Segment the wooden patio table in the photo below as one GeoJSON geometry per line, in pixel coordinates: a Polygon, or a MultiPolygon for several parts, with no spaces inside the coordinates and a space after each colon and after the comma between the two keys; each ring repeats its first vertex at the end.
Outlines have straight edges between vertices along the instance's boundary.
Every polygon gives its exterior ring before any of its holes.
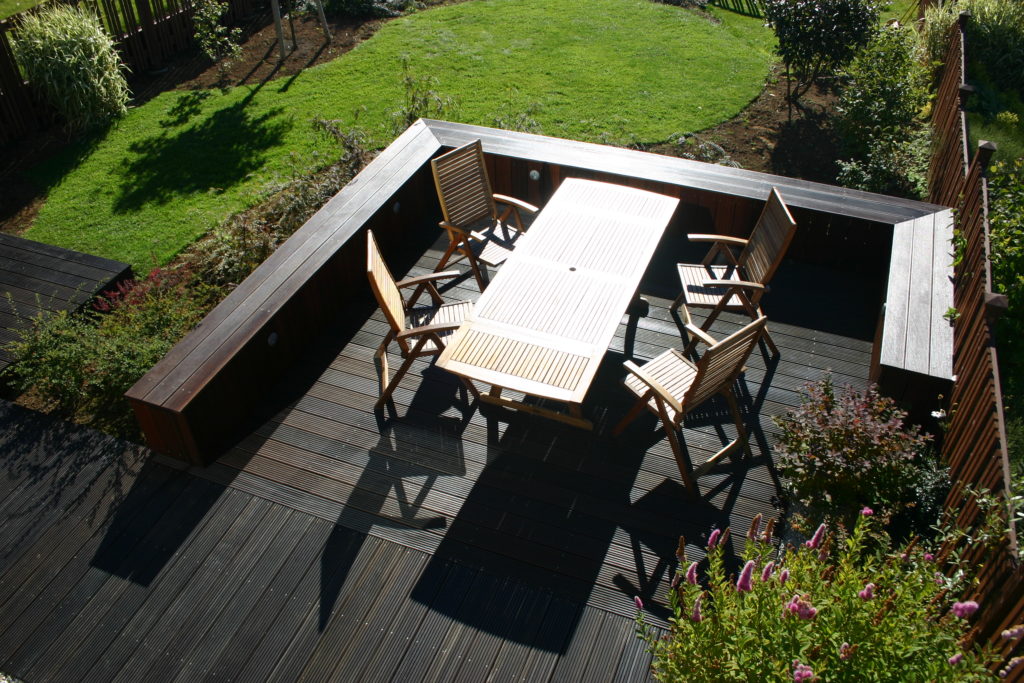
{"type": "Polygon", "coordinates": [[[678,204],[679,199],[633,188],[577,178],[566,178],[478,300],[473,312],[452,336],[436,365],[467,379],[492,386],[480,400],[544,416],[590,430],[593,424],[582,416],[581,405],[617,327],[678,204]],[[504,389],[566,404],[567,412],[501,397],[504,389]]]}

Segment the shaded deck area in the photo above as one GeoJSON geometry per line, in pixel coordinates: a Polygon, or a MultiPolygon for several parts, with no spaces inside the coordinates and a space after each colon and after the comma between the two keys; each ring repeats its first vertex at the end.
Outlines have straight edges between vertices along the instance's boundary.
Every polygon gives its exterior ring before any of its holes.
{"type": "MultiPolygon", "coordinates": [[[[644,598],[652,622],[663,625],[665,593],[679,536],[685,534],[693,559],[712,526],[744,528],[758,511],[776,517],[770,450],[777,431],[770,418],[799,403],[798,388],[830,369],[837,382],[866,385],[873,332],[884,281],[796,263],[783,263],[765,305],[780,358],[754,352],[738,393],[751,430],[753,458],[724,463],[698,480],[701,500],[687,499],[668,445],[650,415],[640,418],[615,441],[606,434],[631,403],[621,384],[623,357],[645,360],[681,340],[668,306],[676,292],[672,264],[690,248],[669,235],[640,289],[651,305],[643,316],[625,316],[588,399],[584,412],[598,425],[593,433],[506,411],[468,404],[457,380],[425,362],[416,365],[395,392],[396,412],[371,413],[377,387],[372,354],[388,327],[370,299],[358,300],[280,384],[266,387],[263,413],[238,443],[209,467],[192,467],[10,407],[0,406],[2,556],[0,562],[0,671],[28,680],[644,680],[650,660],[633,634],[634,594],[644,598]]],[[[682,439],[697,465],[734,433],[724,403],[691,415],[682,439]]],[[[420,242],[385,254],[396,277],[432,271],[442,245],[420,242]]],[[[464,300],[477,296],[472,278],[463,278],[444,296],[464,300]]],[[[719,336],[737,328],[741,320],[726,316],[711,328],[719,336]]]]}
{"type": "Polygon", "coordinates": [[[3,346],[18,339],[17,332],[28,327],[39,314],[63,310],[76,311],[91,300],[99,293],[112,287],[114,283],[130,276],[131,267],[127,264],[0,233],[0,372],[12,362],[12,356],[3,346]]]}

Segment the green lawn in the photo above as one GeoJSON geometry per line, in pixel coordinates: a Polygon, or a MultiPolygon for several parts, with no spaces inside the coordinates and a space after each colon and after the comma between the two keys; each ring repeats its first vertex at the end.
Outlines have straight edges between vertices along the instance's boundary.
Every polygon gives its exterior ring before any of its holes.
{"type": "Polygon", "coordinates": [[[419,12],[386,24],[374,37],[340,59],[286,79],[221,92],[166,93],[137,108],[110,131],[36,170],[33,177],[48,188],[48,199],[26,237],[129,262],[141,273],[166,261],[229,214],[250,204],[273,182],[316,164],[316,153],[323,150],[309,123],[314,116],[336,119],[363,127],[380,147],[391,141],[391,114],[402,104],[401,59],[407,55],[414,74],[435,76],[437,90],[460,103],[454,120],[489,125],[511,109],[537,105],[533,115],[546,135],[618,143],[663,141],[673,134],[700,130],[735,115],[760,91],[772,60],[773,34],[757,19],[713,9],[717,24],[681,8],[642,0],[478,0],[419,12]]]}
{"type": "Polygon", "coordinates": [[[40,3],[41,0],[0,0],[0,19],[3,19],[26,10],[40,3]]]}

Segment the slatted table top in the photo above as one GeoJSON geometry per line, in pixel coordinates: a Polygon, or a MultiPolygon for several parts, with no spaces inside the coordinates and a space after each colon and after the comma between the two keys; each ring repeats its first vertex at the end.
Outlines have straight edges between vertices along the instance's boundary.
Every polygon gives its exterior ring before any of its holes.
{"type": "Polygon", "coordinates": [[[452,338],[436,364],[449,371],[489,385],[576,405],[581,404],[611,339],[678,204],[677,198],[602,182],[571,178],[564,180],[480,298],[472,314],[452,338]]]}

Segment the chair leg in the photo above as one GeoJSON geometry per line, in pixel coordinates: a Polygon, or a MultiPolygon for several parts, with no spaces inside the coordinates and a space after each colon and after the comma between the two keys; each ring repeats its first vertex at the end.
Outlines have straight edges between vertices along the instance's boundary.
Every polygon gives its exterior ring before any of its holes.
{"type": "Polygon", "coordinates": [[[678,438],[676,426],[669,420],[663,418],[663,426],[678,467],[684,485],[689,494],[695,497],[699,496],[699,490],[693,477],[689,464],[684,457],[682,452],[681,445],[678,438]]]}
{"type": "Polygon", "coordinates": [[[746,445],[747,441],[747,433],[741,418],[734,392],[729,388],[724,392],[726,400],[732,413],[737,431],[738,435],[737,439],[746,445]]]}
{"type": "Polygon", "coordinates": [[[449,246],[439,261],[434,272],[439,272],[443,270],[448,263],[451,257],[457,248],[458,244],[454,242],[450,242],[449,246]]]}
{"type": "Polygon", "coordinates": [[[472,270],[480,291],[483,292],[486,286],[478,261],[476,257],[468,247],[464,252],[472,270]]]}
{"type": "Polygon", "coordinates": [[[634,404],[624,417],[618,422],[611,432],[611,436],[616,437],[620,435],[627,425],[635,419],[644,409],[650,397],[646,395],[638,398],[634,404]]]}
{"type": "Polygon", "coordinates": [[[375,404],[374,410],[379,410],[389,401],[392,394],[395,389],[404,375],[408,370],[414,358],[413,354],[409,354],[404,360],[393,378],[388,382],[385,374],[381,395],[375,404]]]}
{"type": "Polygon", "coordinates": [[[684,303],[685,299],[685,290],[683,290],[675,299],[670,307],[670,311],[674,312],[684,303]]]}
{"type": "Polygon", "coordinates": [[[771,336],[768,332],[766,325],[763,330],[762,338],[768,346],[772,353],[772,356],[775,357],[780,355],[780,351],[773,341],[771,336]]]}

